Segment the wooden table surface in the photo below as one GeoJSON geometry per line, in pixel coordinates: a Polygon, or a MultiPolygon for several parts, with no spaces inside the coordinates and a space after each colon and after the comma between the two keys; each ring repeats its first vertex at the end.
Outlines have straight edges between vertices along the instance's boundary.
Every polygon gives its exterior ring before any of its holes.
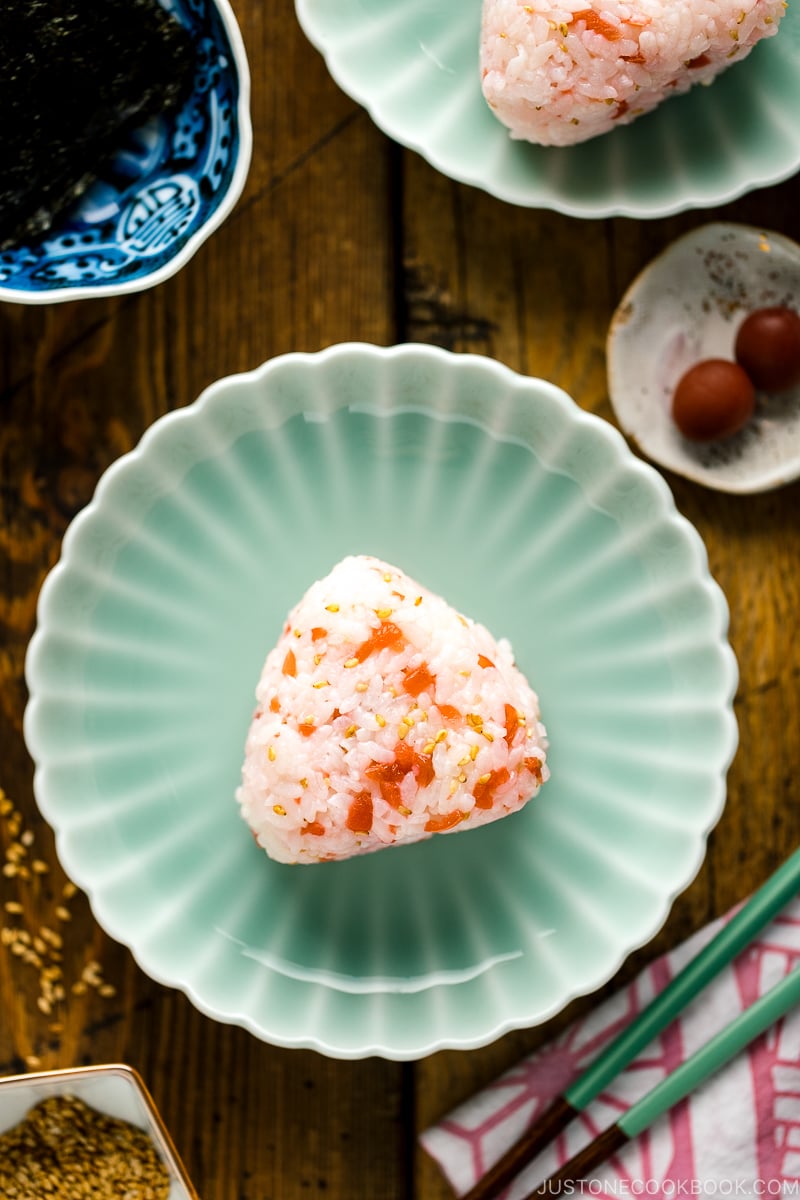
{"type": "MultiPolygon", "coordinates": [[[[711,219],[736,219],[800,237],[800,177],[726,206],[645,223],[626,219],[579,221],[549,212],[518,210],[441,176],[414,154],[392,144],[333,82],[295,23],[291,3],[235,0],[252,70],[255,150],[246,190],[232,215],[174,279],[136,296],[39,307],[0,305],[0,742],[0,858],[23,833],[30,876],[0,875],[1,903],[22,904],[26,928],[50,927],[63,939],[64,998],[43,1004],[37,969],[0,943],[0,1073],[109,1061],[131,1062],[147,1080],[203,1200],[296,1200],[321,1193],[337,1200],[442,1200],[450,1194],[438,1171],[415,1146],[418,1131],[597,1001],[587,997],[544,1027],[510,1034],[482,1050],[439,1053],[417,1063],[330,1060],[315,1053],[274,1048],[202,1016],[182,994],[154,983],[98,927],[81,892],[70,897],[50,832],[33,803],[31,762],[22,738],[24,652],[34,629],[37,594],[71,518],[90,498],[99,476],[160,414],[190,403],[209,382],[287,351],[313,351],[345,339],[386,345],[412,340],[485,355],[564,387],[587,410],[613,422],[605,378],[604,341],[612,310],[637,271],[674,237],[711,219]]],[[[678,508],[698,527],[731,609],[730,637],[742,672],[736,703],[741,745],[730,772],[728,802],[697,880],[676,902],[662,933],[624,965],[617,983],[751,891],[800,840],[800,483],[751,498],[730,497],[668,475],[678,508]]]]}

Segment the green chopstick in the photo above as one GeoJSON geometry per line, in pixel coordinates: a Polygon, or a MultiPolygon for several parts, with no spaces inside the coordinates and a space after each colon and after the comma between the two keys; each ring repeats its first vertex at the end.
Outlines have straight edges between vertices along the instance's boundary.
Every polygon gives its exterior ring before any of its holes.
{"type": "Polygon", "coordinates": [[[561,1096],[556,1098],[542,1115],[461,1200],[491,1200],[576,1116],[621,1073],[624,1069],[727,964],[733,960],[800,890],[800,852],[799,848],[779,867],[712,939],[669,983],[639,1015],[603,1050],[589,1067],[561,1096]]]}
{"type": "Polygon", "coordinates": [[[749,1044],[800,1002],[800,967],[794,970],[714,1036],[707,1043],[625,1112],[616,1123],[608,1128],[525,1198],[557,1195],[567,1185],[587,1178],[589,1173],[630,1140],[638,1136],[668,1110],[701,1085],[749,1044]]]}
{"type": "Polygon", "coordinates": [[[800,890],[800,848],[778,868],[714,937],[595,1060],[581,1076],[565,1092],[565,1100],[580,1112],[628,1065],[727,964],[733,960],[768,923],[800,890]]]}
{"type": "Polygon", "coordinates": [[[629,1139],[637,1136],[665,1112],[693,1091],[792,1008],[800,1002],[800,968],[796,968],[775,985],[626,1111],[616,1122],[629,1139]]]}

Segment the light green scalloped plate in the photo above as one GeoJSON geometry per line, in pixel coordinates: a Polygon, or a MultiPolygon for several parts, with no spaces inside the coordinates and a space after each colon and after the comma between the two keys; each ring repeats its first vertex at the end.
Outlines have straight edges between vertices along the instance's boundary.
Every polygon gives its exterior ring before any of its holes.
{"type": "Polygon", "coordinates": [[[205,1014],[242,1025],[266,1041],[348,1057],[415,1058],[441,1047],[475,1047],[510,1029],[542,1021],[609,978],[629,952],[652,937],[702,861],[707,833],[720,815],[737,732],[731,708],[737,670],[726,637],[727,609],[696,533],[678,513],[662,478],[630,453],[620,435],[550,384],[518,376],[490,360],[415,345],[392,349],[343,344],[316,355],[290,355],[210,387],[192,407],[163,417],[102,479],[94,499],[68,530],[60,562],[44,584],[26,668],[31,697],[25,720],[39,806],[56,831],[63,867],[89,895],[98,922],[156,979],[183,989],[205,1014]],[[550,737],[551,781],[524,811],[487,827],[339,863],[293,868],[272,863],[253,842],[234,800],[257,677],[288,610],[314,580],[350,553],[370,553],[396,563],[511,643],[539,696],[550,737]]]}
{"type": "Polygon", "coordinates": [[[695,86],[689,93],[668,99],[654,112],[614,132],[573,147],[552,149],[512,140],[485,103],[480,88],[479,59],[481,0],[294,0],[298,19],[311,42],[324,54],[330,72],[340,87],[368,110],[376,124],[393,139],[421,154],[442,173],[517,205],[555,210],[576,217],[597,218],[616,215],[649,218],[726,203],[749,191],[791,177],[800,167],[800,6],[791,2],[775,36],[760,43],[746,60],[730,68],[709,87],[695,86]]]}

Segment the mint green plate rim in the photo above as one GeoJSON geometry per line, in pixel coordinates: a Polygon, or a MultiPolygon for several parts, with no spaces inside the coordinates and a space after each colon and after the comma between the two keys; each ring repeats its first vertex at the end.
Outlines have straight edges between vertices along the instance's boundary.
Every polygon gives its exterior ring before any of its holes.
{"type": "MultiPolygon", "coordinates": [[[[725,797],[725,776],[738,741],[732,703],[737,679],[735,659],[726,638],[728,614],[724,596],[709,575],[705,550],[695,529],[676,511],[669,488],[655,470],[633,456],[619,433],[609,424],[581,410],[566,393],[544,381],[522,377],[492,360],[411,344],[388,348],[345,343],[315,354],[290,354],[271,360],[255,371],[211,384],[193,405],[161,418],[147,431],[138,447],[109,467],[88,507],[75,518],[64,539],[61,560],[46,579],[39,598],[38,625],[25,660],[30,696],[24,723],[25,738],[36,766],[34,788],[40,810],[55,830],[59,855],[68,875],[86,891],[99,925],[130,949],[142,969],[159,982],[182,989],[199,1010],[212,1018],[244,1026],[261,1039],[281,1045],[310,1047],[335,1057],[358,1058],[376,1054],[393,1059],[413,1059],[443,1048],[469,1048],[487,1044],[508,1030],[542,1022],[577,996],[598,988],[612,976],[629,953],[651,938],[666,918],[676,896],[692,881],[704,858],[706,838],[721,814],[725,797]],[[90,537],[121,477],[133,478],[156,460],[171,438],[174,452],[168,456],[178,482],[199,453],[192,439],[212,413],[233,432],[240,418],[251,422],[254,414],[246,399],[247,388],[255,382],[287,416],[297,412],[297,398],[286,384],[297,369],[323,381],[324,388],[339,394],[331,403],[337,412],[348,404],[342,391],[360,370],[390,377],[390,395],[383,403],[389,411],[426,411],[412,391],[417,375],[429,371],[453,384],[456,419],[471,422],[470,405],[488,388],[519,400],[535,402],[545,417],[540,427],[564,456],[557,469],[591,492],[601,462],[601,493],[609,479],[611,503],[626,512],[635,502],[653,519],[653,541],[677,542],[685,553],[690,584],[703,592],[713,614],[707,640],[719,666],[722,682],[716,684],[721,732],[711,754],[703,819],[692,830],[694,852],[669,874],[657,912],[633,932],[620,931],[616,951],[591,978],[575,978],[548,1009],[493,1014],[484,1027],[464,1033],[455,1024],[442,1033],[434,1014],[401,1036],[349,1040],[333,1029],[273,1029],[266,1014],[212,1002],[178,971],[153,962],[148,948],[137,944],[136,913],[123,921],[106,911],[102,887],[97,881],[97,865],[71,853],[69,808],[48,770],[58,755],[57,741],[40,716],[50,699],[47,675],[47,651],[59,625],[59,592],[80,570],[80,544],[90,537]]],[[[500,437],[515,436],[513,427],[496,431],[500,437]]],[[[385,853],[401,855],[414,853],[415,847],[385,853]]],[[[304,396],[313,411],[319,398],[304,396]]],[[[280,427],[281,416],[269,418],[280,427]]],[[[526,431],[517,429],[524,444],[526,431]]]]}

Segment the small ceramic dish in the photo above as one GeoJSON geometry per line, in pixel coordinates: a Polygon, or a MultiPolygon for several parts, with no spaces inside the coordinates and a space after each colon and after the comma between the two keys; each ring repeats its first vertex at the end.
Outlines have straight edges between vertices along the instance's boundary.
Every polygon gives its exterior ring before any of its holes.
{"type": "Polygon", "coordinates": [[[243,189],[250,163],[252,138],[249,108],[249,70],[241,35],[228,0],[163,0],[164,5],[192,32],[197,52],[195,78],[191,95],[177,112],[154,118],[129,136],[101,175],[73,207],[61,214],[47,232],[28,242],[0,250],[0,301],[37,304],[130,293],[156,285],[180,269],[230,212],[243,189]]]}
{"type": "Polygon", "coordinates": [[[774,396],[758,394],[755,415],[736,436],[710,443],[696,443],[683,438],[671,417],[671,403],[676,384],[691,366],[704,359],[718,357],[733,360],[736,331],[746,315],[755,309],[774,306],[800,307],[800,246],[783,235],[740,224],[718,223],[698,227],[671,244],[638,275],[621,299],[610,324],[607,345],[608,386],[611,401],[622,430],[651,461],[708,487],[732,493],[755,493],[780,486],[800,477],[800,386],[774,396]]]}
{"type": "Polygon", "coordinates": [[[72,1068],[4,1077],[0,1077],[0,1136],[20,1123],[34,1106],[51,1097],[74,1097],[96,1111],[113,1118],[124,1121],[147,1133],[168,1172],[170,1183],[168,1200],[199,1200],[155,1104],[139,1074],[132,1067],[122,1064],[104,1064],[83,1068],[72,1068]]]}
{"type": "Polygon", "coordinates": [[[617,215],[651,219],[691,208],[724,204],[753,189],[788,178],[800,168],[800,123],[794,118],[800,106],[800,9],[790,3],[776,36],[761,42],[745,61],[732,67],[709,87],[697,86],[628,126],[571,148],[544,147],[513,140],[485,103],[480,87],[479,48],[482,0],[295,0],[296,13],[307,36],[325,57],[329,72],[342,89],[368,110],[375,123],[392,138],[422,155],[443,174],[517,205],[549,209],[585,219],[617,215]]]}
{"type": "Polygon", "coordinates": [[[390,349],[344,344],[314,355],[292,354],[211,386],[193,406],[157,420],[136,449],[111,467],[65,537],[62,558],[43,586],[26,668],[30,694],[24,734],[36,763],[35,793],[68,874],[87,892],[98,921],[157,980],[182,988],[202,1011],[281,1045],[311,1047],[337,1057],[417,1058],[438,1048],[482,1046],[509,1029],[538,1023],[608,979],[629,952],[653,936],[702,861],[707,833],[721,812],[737,730],[731,707],[737,671],[726,637],[727,609],[695,530],[677,513],[664,479],[633,455],[618,432],[547,382],[517,375],[490,360],[413,344],[390,349]],[[511,644],[520,667],[538,691],[549,736],[552,778],[524,810],[484,827],[338,862],[299,867],[272,862],[254,842],[235,802],[257,677],[292,605],[342,557],[365,552],[394,563],[511,644]]]}

